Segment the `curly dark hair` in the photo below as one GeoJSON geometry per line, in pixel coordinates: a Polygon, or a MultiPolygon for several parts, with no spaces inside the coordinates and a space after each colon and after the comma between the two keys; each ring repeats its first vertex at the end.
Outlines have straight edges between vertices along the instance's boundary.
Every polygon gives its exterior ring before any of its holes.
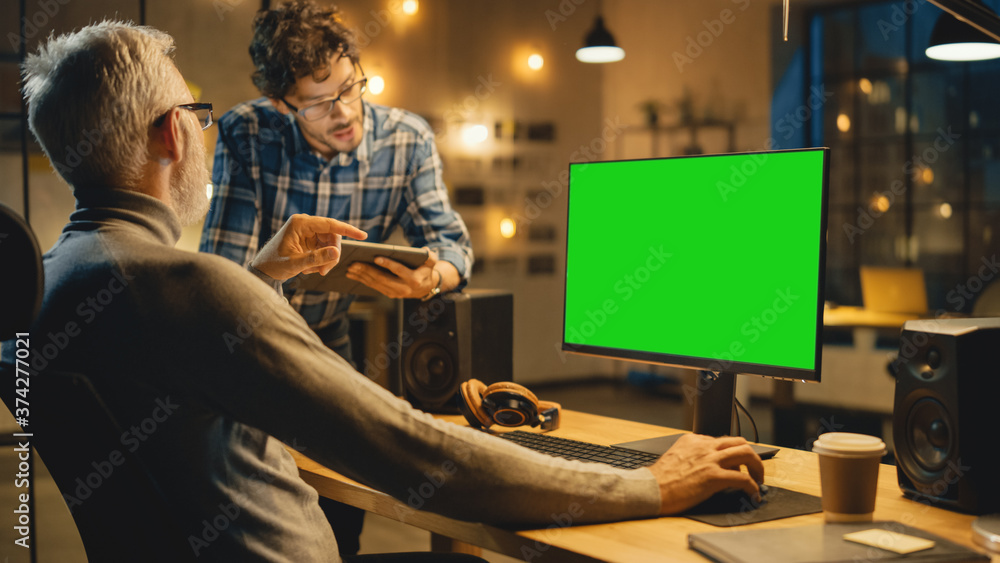
{"type": "Polygon", "coordinates": [[[256,71],[252,75],[253,82],[265,97],[278,98],[283,97],[299,78],[312,74],[320,81],[329,67],[330,58],[339,53],[357,64],[359,59],[359,50],[352,32],[343,25],[339,10],[334,6],[325,7],[316,5],[312,0],[293,0],[272,9],[258,11],[253,22],[253,36],[249,49],[256,71]]]}

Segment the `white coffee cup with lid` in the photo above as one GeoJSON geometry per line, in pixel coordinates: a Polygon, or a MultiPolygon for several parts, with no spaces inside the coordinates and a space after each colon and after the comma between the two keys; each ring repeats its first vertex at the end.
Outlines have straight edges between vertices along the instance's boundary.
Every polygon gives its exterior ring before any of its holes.
{"type": "Polygon", "coordinates": [[[841,432],[824,433],[814,442],[813,451],[819,455],[822,501],[825,518],[827,522],[856,522],[873,521],[880,459],[886,454],[886,446],[880,438],[861,434],[841,432]]]}

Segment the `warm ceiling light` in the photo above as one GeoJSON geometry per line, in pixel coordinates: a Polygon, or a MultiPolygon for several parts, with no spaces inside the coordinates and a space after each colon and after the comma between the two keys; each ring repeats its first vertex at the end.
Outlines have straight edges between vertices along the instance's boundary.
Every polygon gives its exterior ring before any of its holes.
{"type": "Polygon", "coordinates": [[[851,122],[850,117],[846,114],[842,113],[838,115],[836,123],[838,130],[845,133],[849,131],[851,126],[851,122]]]}
{"type": "Polygon", "coordinates": [[[489,137],[489,129],[484,125],[478,124],[476,125],[469,125],[463,128],[462,133],[462,138],[465,143],[470,146],[482,143],[489,137]]]}
{"type": "Polygon", "coordinates": [[[544,58],[539,54],[536,53],[529,56],[527,63],[530,69],[534,70],[538,70],[542,68],[544,64],[544,58]]]}
{"type": "Polygon", "coordinates": [[[500,223],[500,233],[503,238],[509,239],[514,237],[516,233],[516,224],[514,220],[510,218],[503,218],[500,223]]]}
{"type": "Polygon", "coordinates": [[[402,4],[402,9],[404,13],[408,15],[412,15],[416,13],[419,9],[419,5],[418,0],[405,0],[402,4]]]}
{"type": "Polygon", "coordinates": [[[613,37],[604,24],[603,17],[597,16],[594,26],[588,33],[585,39],[585,46],[577,50],[576,57],[579,61],[587,63],[602,63],[615,62],[621,60],[626,56],[623,49],[617,46],[613,37]]]}
{"type": "Polygon", "coordinates": [[[382,76],[378,75],[375,75],[367,79],[367,91],[374,95],[380,95],[384,90],[385,82],[382,76]]]}
{"type": "Polygon", "coordinates": [[[884,195],[879,195],[873,201],[872,205],[878,212],[884,213],[888,211],[891,207],[891,203],[889,199],[884,195]]]}
{"type": "Polygon", "coordinates": [[[873,91],[873,84],[869,79],[865,78],[861,78],[859,81],[859,87],[862,92],[867,95],[871,95],[873,91]]]}
{"type": "MultiPolygon", "coordinates": [[[[951,14],[946,12],[940,15],[931,33],[930,44],[925,53],[931,59],[946,61],[976,61],[1000,58],[1000,42],[973,26],[960,20],[951,14]]],[[[976,2],[984,10],[989,10],[980,2],[976,2]]]]}
{"type": "Polygon", "coordinates": [[[929,185],[933,184],[935,176],[934,172],[930,167],[926,167],[921,171],[920,175],[920,179],[924,184],[929,185]]]}

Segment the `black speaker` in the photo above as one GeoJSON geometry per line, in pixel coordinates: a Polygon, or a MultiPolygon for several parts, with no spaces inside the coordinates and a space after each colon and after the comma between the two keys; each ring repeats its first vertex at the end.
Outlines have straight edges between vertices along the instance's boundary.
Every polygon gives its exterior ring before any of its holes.
{"type": "Polygon", "coordinates": [[[489,384],[500,381],[511,381],[513,376],[513,295],[506,292],[487,290],[468,290],[461,293],[448,293],[424,302],[417,300],[404,300],[399,335],[401,364],[399,369],[405,396],[415,407],[432,412],[459,412],[459,390],[463,382],[474,378],[489,384]]]}
{"type": "Polygon", "coordinates": [[[1000,510],[1000,482],[997,464],[998,424],[997,408],[1000,397],[1000,374],[995,363],[1000,345],[1000,318],[974,319],[932,319],[906,322],[901,335],[899,356],[894,362],[896,378],[893,424],[893,434],[899,484],[905,495],[926,504],[976,514],[1000,510]]]}

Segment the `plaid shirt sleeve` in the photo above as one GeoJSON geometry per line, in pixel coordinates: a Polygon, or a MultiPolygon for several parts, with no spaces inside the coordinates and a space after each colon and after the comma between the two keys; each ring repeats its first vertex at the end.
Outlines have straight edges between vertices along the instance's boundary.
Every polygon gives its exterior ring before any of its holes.
{"type": "Polygon", "coordinates": [[[205,220],[200,247],[201,251],[220,255],[245,267],[258,252],[261,227],[259,188],[256,178],[260,177],[255,145],[256,121],[253,117],[253,109],[243,105],[244,110],[232,116],[225,116],[219,121],[212,176],[214,188],[211,205],[205,220]],[[249,112],[250,116],[240,115],[249,112]]]}
{"type": "Polygon", "coordinates": [[[461,217],[451,206],[442,173],[442,162],[433,139],[433,135],[425,125],[425,133],[415,147],[413,157],[414,166],[411,179],[407,184],[405,202],[406,208],[399,221],[405,235],[414,247],[427,246],[436,252],[440,259],[453,264],[463,279],[459,287],[463,287],[468,281],[474,259],[469,234],[461,217]]]}

